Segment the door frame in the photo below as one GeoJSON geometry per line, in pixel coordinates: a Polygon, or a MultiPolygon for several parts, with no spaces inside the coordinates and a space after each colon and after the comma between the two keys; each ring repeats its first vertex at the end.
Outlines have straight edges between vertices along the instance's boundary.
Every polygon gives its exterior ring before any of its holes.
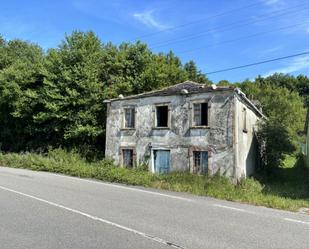
{"type": "Polygon", "coordinates": [[[152,173],[156,173],[155,169],[154,154],[155,149],[156,151],[158,150],[165,151],[169,151],[170,155],[169,160],[169,166],[171,169],[171,149],[169,148],[160,147],[158,148],[152,148],[151,151],[151,169],[152,173]]]}

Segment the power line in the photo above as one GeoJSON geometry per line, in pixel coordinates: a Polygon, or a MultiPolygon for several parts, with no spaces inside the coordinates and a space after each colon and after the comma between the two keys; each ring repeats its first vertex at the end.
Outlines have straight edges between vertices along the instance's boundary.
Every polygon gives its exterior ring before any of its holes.
{"type": "Polygon", "coordinates": [[[308,5],[308,1],[306,4],[306,2],[299,5],[297,5],[291,8],[287,8],[276,11],[270,12],[270,13],[257,16],[257,18],[262,18],[262,21],[261,19],[257,21],[253,20],[249,22],[247,20],[243,20],[239,21],[223,26],[218,26],[217,28],[209,29],[199,33],[200,34],[193,34],[174,39],[168,40],[150,45],[152,49],[166,46],[168,45],[186,41],[195,39],[197,38],[205,35],[212,32],[225,31],[231,30],[240,27],[246,26],[253,23],[258,23],[265,20],[282,16],[303,11],[308,9],[309,7],[298,9],[296,8],[308,5]],[[285,10],[289,10],[290,11],[281,12],[285,10]],[[295,9],[292,12],[291,9],[295,9]]]}
{"type": "Polygon", "coordinates": [[[248,64],[234,67],[227,68],[214,71],[207,72],[205,73],[206,75],[218,73],[223,72],[239,69],[249,67],[254,66],[271,62],[281,60],[286,59],[303,55],[305,55],[309,54],[309,52],[302,52],[304,53],[300,53],[276,58],[262,61],[248,64]]]}
{"type": "Polygon", "coordinates": [[[247,36],[243,36],[233,39],[223,41],[212,44],[208,46],[204,46],[186,50],[181,51],[174,53],[178,55],[180,54],[183,54],[192,52],[204,49],[206,48],[215,47],[222,44],[231,43],[233,42],[242,40],[256,37],[280,31],[289,29],[294,28],[298,26],[303,26],[309,23],[309,21],[305,21],[307,22],[303,22],[287,26],[283,26],[276,29],[266,31],[253,34],[247,36]]]}
{"type": "Polygon", "coordinates": [[[164,32],[179,29],[188,26],[190,26],[199,23],[204,22],[211,19],[227,15],[234,12],[249,8],[257,6],[261,4],[259,1],[258,2],[253,4],[247,5],[237,8],[233,9],[223,12],[213,15],[209,17],[200,19],[190,22],[185,23],[169,28],[168,28],[158,31],[140,36],[135,38],[134,40],[139,40],[142,38],[153,36],[164,32]]]}
{"type": "MultiPolygon", "coordinates": [[[[215,28],[204,31],[199,34],[193,34],[181,37],[179,40],[179,38],[163,41],[165,42],[161,42],[153,44],[152,43],[153,48],[157,47],[161,47],[167,45],[178,42],[179,41],[188,40],[199,37],[211,32],[223,30],[230,30],[225,28],[229,27],[236,28],[232,25],[239,24],[244,24],[242,25],[235,26],[238,27],[245,26],[252,23],[256,23],[259,21],[252,20],[254,21],[247,22],[246,18],[245,20],[238,21],[224,26],[218,26],[219,30],[215,28]],[[188,39],[185,38],[190,38],[188,39]]],[[[274,18],[280,16],[282,16],[300,11],[299,9],[296,8],[301,7],[309,4],[306,2],[299,5],[297,5],[292,8],[286,8],[275,11],[265,14],[257,16],[256,18],[263,18],[262,21],[267,19],[270,18],[274,18]],[[280,15],[271,15],[278,13],[278,11],[280,15]],[[279,12],[285,11],[285,10],[289,10],[285,12],[281,13],[279,12]],[[290,10],[292,9],[296,9],[297,10],[291,11],[290,10]]],[[[309,8],[302,8],[301,11],[307,9],[309,8]]]]}

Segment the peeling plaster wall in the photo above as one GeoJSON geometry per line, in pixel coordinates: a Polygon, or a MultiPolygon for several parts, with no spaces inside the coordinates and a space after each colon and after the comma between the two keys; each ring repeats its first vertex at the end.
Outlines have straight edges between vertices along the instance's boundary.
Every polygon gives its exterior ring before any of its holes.
{"type": "Polygon", "coordinates": [[[255,132],[257,128],[257,123],[259,119],[253,110],[248,107],[238,95],[235,95],[237,101],[235,101],[236,105],[236,121],[235,119],[237,137],[235,142],[236,164],[235,162],[236,178],[238,179],[249,176],[253,175],[258,165],[258,143],[255,136],[255,132]]]}
{"type": "Polygon", "coordinates": [[[121,147],[136,147],[136,163],[148,163],[150,171],[153,171],[152,154],[152,149],[169,149],[171,154],[171,171],[179,171],[192,170],[192,155],[188,152],[194,148],[201,148],[209,151],[209,174],[215,174],[218,170],[222,174],[232,177],[235,176],[234,161],[234,139],[233,118],[235,105],[234,91],[227,91],[199,93],[190,95],[156,96],[144,98],[124,100],[117,100],[108,104],[108,114],[106,128],[106,156],[113,158],[119,165],[121,161],[120,155],[121,147]],[[193,116],[192,107],[192,102],[208,100],[209,109],[208,112],[209,128],[191,128],[193,116]],[[155,129],[155,105],[161,103],[169,103],[170,126],[169,129],[155,129]],[[123,129],[123,107],[135,106],[136,110],[136,115],[135,129],[131,130],[123,129]]]}

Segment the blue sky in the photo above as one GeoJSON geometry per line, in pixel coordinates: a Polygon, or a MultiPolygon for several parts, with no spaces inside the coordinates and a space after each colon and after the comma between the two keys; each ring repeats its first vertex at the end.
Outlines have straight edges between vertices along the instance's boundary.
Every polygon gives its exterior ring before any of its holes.
{"type": "MultiPolygon", "coordinates": [[[[173,0],[145,1],[137,0],[126,1],[122,0],[107,1],[99,0],[83,0],[23,1],[11,0],[1,2],[0,17],[0,34],[7,39],[19,38],[37,43],[45,49],[57,46],[63,38],[65,33],[69,33],[75,30],[93,30],[103,42],[111,41],[116,44],[126,41],[133,41],[140,39],[148,44],[154,52],[167,52],[172,49],[184,62],[193,59],[200,69],[205,73],[216,70],[303,52],[309,51],[309,2],[305,0],[254,0],[250,1],[238,0],[177,1],[173,0]]],[[[216,82],[223,79],[233,81],[239,81],[247,78],[251,79],[259,75],[265,76],[275,72],[289,73],[296,75],[301,73],[307,75],[309,71],[309,55],[297,57],[249,68],[209,75],[210,79],[216,82]]]]}

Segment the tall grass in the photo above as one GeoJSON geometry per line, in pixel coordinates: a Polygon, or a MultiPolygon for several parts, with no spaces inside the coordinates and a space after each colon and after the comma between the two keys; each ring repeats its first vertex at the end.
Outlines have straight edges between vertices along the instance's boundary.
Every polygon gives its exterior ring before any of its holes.
{"type": "Polygon", "coordinates": [[[0,153],[0,165],[2,166],[60,173],[83,178],[92,178],[105,181],[136,185],[189,193],[205,196],[209,196],[227,200],[243,202],[251,204],[295,211],[302,207],[309,208],[309,184],[307,180],[308,175],[304,168],[300,165],[296,166],[296,170],[289,172],[281,171],[276,177],[270,178],[263,176],[259,176],[258,180],[252,178],[243,180],[238,185],[234,185],[229,179],[218,175],[211,177],[204,175],[195,175],[185,172],[178,172],[162,175],[154,174],[141,170],[141,168],[131,169],[122,168],[114,165],[112,160],[106,159],[100,160],[93,162],[89,162],[79,154],[73,151],[69,152],[61,149],[50,150],[47,154],[25,153],[21,154],[13,153],[0,153]]]}

